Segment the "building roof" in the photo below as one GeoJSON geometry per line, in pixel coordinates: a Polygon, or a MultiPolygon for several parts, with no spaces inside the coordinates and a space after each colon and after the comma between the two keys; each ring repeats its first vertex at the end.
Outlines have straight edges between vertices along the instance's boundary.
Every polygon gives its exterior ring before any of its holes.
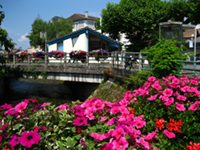
{"type": "Polygon", "coordinates": [[[76,14],[74,14],[71,16],[67,18],[66,19],[66,20],[71,19],[73,22],[81,20],[91,20],[96,21],[94,20],[98,19],[98,17],[88,16],[80,14],[74,13],[76,14]]]}
{"type": "MultiPolygon", "coordinates": [[[[186,29],[183,33],[183,37],[185,38],[189,38],[194,37],[194,29],[186,29]],[[192,35],[193,35],[193,36],[192,37],[192,35]]],[[[198,37],[200,32],[200,29],[196,29],[196,37],[198,37]]]]}
{"type": "Polygon", "coordinates": [[[51,40],[47,42],[48,46],[56,43],[62,42],[64,40],[75,37],[81,34],[85,33],[89,33],[101,38],[102,39],[103,39],[109,42],[109,45],[116,47],[124,45],[120,42],[118,42],[113,39],[98,32],[88,27],[84,27],[86,28],[82,28],[78,30],[68,34],[55,39],[51,40]]]}

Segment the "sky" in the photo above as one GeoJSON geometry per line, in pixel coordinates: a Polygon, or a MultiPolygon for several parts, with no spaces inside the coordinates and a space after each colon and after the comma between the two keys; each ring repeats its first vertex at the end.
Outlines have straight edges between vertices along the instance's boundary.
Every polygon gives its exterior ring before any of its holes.
{"type": "Polygon", "coordinates": [[[39,15],[43,20],[48,22],[49,20],[55,16],[57,16],[67,18],[74,14],[74,13],[85,14],[85,11],[88,11],[88,15],[91,16],[100,17],[101,11],[102,9],[106,8],[106,5],[108,2],[113,3],[119,3],[120,0],[0,0],[0,4],[3,8],[0,11],[4,11],[5,15],[5,17],[1,24],[1,28],[6,29],[8,33],[8,36],[12,39],[15,44],[16,42],[15,48],[22,48],[22,50],[26,50],[27,48],[31,48],[30,44],[29,43],[29,39],[25,37],[26,35],[30,34],[32,27],[31,25],[38,16],[39,15]]]}

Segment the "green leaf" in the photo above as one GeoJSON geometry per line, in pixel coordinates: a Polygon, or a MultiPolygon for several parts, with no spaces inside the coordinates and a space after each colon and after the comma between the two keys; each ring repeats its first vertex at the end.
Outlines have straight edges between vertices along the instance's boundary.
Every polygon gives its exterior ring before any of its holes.
{"type": "Polygon", "coordinates": [[[13,130],[19,129],[20,126],[22,126],[22,124],[16,124],[13,128],[13,130]]]}
{"type": "Polygon", "coordinates": [[[67,139],[66,146],[71,147],[73,147],[75,144],[75,140],[73,138],[69,137],[67,139]]]}
{"type": "Polygon", "coordinates": [[[67,110],[66,109],[62,109],[61,112],[62,114],[66,114],[67,112],[67,110]]]}

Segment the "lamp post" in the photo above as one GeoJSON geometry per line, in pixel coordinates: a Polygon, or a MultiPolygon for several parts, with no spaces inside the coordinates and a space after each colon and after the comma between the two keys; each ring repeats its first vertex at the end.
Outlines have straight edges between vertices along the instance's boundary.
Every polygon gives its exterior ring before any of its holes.
{"type": "Polygon", "coordinates": [[[47,66],[47,48],[46,44],[47,40],[47,32],[40,32],[40,38],[45,39],[45,70],[47,66]]]}

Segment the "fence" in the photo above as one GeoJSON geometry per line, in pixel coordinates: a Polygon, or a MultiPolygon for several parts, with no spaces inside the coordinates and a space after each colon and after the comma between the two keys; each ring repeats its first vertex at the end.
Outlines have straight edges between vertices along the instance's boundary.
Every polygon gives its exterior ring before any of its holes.
{"type": "MultiPolygon", "coordinates": [[[[18,65],[27,65],[29,69],[31,66],[40,65],[45,67],[43,68],[47,68],[48,65],[61,65],[65,66],[72,65],[82,65],[89,66],[93,65],[101,67],[117,68],[122,69],[132,70],[136,70],[140,71],[145,69],[148,70],[152,70],[149,68],[149,64],[145,57],[145,53],[137,52],[120,52],[114,51],[116,52],[111,52],[110,54],[104,55],[92,56],[88,53],[87,52],[85,56],[78,57],[74,57],[74,58],[70,57],[69,53],[64,53],[64,57],[62,59],[58,58],[49,57],[42,57],[48,59],[41,59],[31,58],[31,54],[28,54],[27,58],[22,60],[17,57],[18,56],[14,54],[11,56],[7,57],[6,65],[10,65],[14,67],[18,65]]],[[[200,61],[193,61],[177,60],[185,63],[185,66],[182,68],[176,68],[183,70],[184,73],[192,75],[200,73],[200,65],[200,61]]],[[[44,54],[46,55],[48,56],[48,54],[44,54]]]]}

